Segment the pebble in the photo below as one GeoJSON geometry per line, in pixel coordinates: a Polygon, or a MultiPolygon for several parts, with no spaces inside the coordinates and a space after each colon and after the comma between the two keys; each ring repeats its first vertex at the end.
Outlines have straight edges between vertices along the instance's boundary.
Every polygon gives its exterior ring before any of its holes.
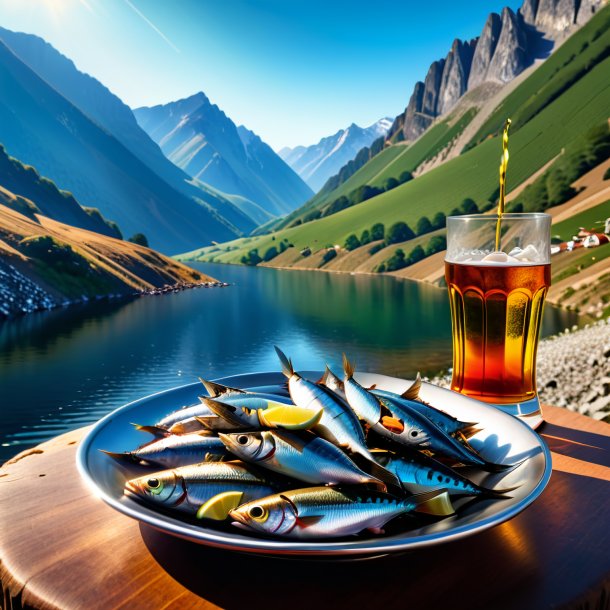
{"type": "MultiPolygon", "coordinates": [[[[600,420],[610,421],[610,317],[579,328],[566,329],[562,334],[540,340],[537,356],[537,384],[541,401],[545,403],[566,408],[600,420]]],[[[430,381],[443,387],[450,387],[451,373],[444,373],[437,376],[430,381]]]]}

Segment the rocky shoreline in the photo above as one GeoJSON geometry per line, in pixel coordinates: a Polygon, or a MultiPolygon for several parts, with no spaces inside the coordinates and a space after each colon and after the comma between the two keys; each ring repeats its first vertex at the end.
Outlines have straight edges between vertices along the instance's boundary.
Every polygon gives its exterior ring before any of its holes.
{"type": "Polygon", "coordinates": [[[92,297],[84,295],[78,298],[66,299],[59,299],[45,291],[16,269],[10,264],[0,261],[0,321],[34,312],[49,311],[57,308],[99,300],[110,299],[124,299],[175,293],[190,289],[201,288],[228,287],[227,283],[218,281],[196,282],[182,282],[146,289],[99,295],[92,297]]]}
{"type": "MultiPolygon", "coordinates": [[[[544,339],[539,343],[537,362],[537,382],[540,398],[542,402],[562,407],[610,423],[610,317],[579,328],[575,326],[555,336],[544,339]]],[[[450,372],[443,372],[430,381],[443,387],[449,387],[451,378],[450,372]]]]}

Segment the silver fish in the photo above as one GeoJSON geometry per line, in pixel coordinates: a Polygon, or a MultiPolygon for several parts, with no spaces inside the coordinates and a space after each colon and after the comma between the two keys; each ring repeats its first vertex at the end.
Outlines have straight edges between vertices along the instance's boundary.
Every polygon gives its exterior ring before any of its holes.
{"type": "Polygon", "coordinates": [[[440,516],[446,516],[454,513],[448,494],[443,490],[437,490],[405,498],[399,498],[379,492],[370,492],[366,490],[343,490],[327,487],[315,487],[288,491],[244,504],[228,513],[239,524],[263,534],[304,539],[339,537],[357,534],[367,529],[375,533],[383,533],[382,527],[388,522],[398,516],[416,510],[440,516]]]}
{"type": "Polygon", "coordinates": [[[360,423],[354,412],[338,397],[321,385],[308,381],[295,372],[291,362],[279,348],[275,348],[281,363],[283,373],[288,379],[288,386],[291,397],[295,405],[307,409],[316,410],[323,409],[322,418],[314,430],[320,436],[336,445],[343,447],[354,453],[360,454],[369,460],[373,459],[366,445],[364,432],[360,423]]]}
{"type": "Polygon", "coordinates": [[[210,460],[220,460],[228,458],[229,454],[221,440],[217,437],[207,433],[202,434],[168,435],[153,440],[141,446],[136,450],[123,453],[105,451],[103,452],[120,461],[143,462],[148,465],[164,468],[174,468],[210,460]]]}
{"type": "MultiPolygon", "coordinates": [[[[227,449],[241,459],[308,483],[321,485],[354,484],[372,484],[385,492],[388,486],[381,480],[363,471],[340,449],[331,443],[311,433],[298,434],[282,431],[264,431],[260,432],[229,434],[218,434],[227,449]]],[[[378,471],[386,472],[379,467],[378,471]]],[[[390,481],[394,482],[394,476],[390,481]]]]}
{"type": "Polygon", "coordinates": [[[194,515],[207,502],[222,493],[239,491],[243,493],[242,501],[246,502],[267,496],[281,490],[283,486],[264,474],[253,471],[243,463],[235,462],[208,462],[152,473],[129,480],[125,485],[125,492],[136,496],[148,502],[164,508],[173,509],[194,515]]]}
{"type": "Polygon", "coordinates": [[[198,419],[202,424],[207,426],[211,429],[219,431],[229,431],[245,429],[254,430],[259,430],[266,427],[259,417],[259,413],[270,408],[279,407],[284,407],[286,403],[281,403],[269,400],[254,397],[245,399],[235,404],[229,404],[215,399],[200,397],[204,403],[216,417],[218,421],[198,419]]]}
{"type": "Polygon", "coordinates": [[[210,398],[216,398],[222,401],[231,404],[235,404],[232,400],[255,397],[280,402],[291,403],[287,396],[268,392],[263,392],[234,388],[199,378],[200,381],[204,386],[208,392],[210,398]]]}
{"type": "Polygon", "coordinates": [[[489,489],[476,484],[449,467],[430,457],[418,452],[400,456],[389,452],[375,452],[375,456],[378,462],[397,476],[406,491],[414,492],[413,485],[418,489],[424,487],[437,489],[441,488],[445,489],[451,494],[463,496],[478,496],[490,498],[508,498],[504,495],[515,488],[510,488],[498,490],[489,489]]]}

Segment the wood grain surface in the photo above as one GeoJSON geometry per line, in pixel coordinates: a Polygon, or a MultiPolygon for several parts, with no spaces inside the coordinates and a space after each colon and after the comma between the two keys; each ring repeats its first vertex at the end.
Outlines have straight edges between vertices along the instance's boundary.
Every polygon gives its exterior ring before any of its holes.
{"type": "Polygon", "coordinates": [[[23,608],[61,609],[258,608],[273,609],[376,608],[446,608],[452,610],[570,608],[600,610],[610,605],[610,426],[558,408],[546,407],[546,422],[540,430],[553,455],[553,476],[542,496],[519,516],[499,526],[466,539],[390,558],[344,563],[263,558],[217,551],[169,536],[118,513],[90,494],[81,482],[75,468],[75,447],[87,429],[73,431],[16,456],[0,468],[0,602],[4,610],[23,608]]]}

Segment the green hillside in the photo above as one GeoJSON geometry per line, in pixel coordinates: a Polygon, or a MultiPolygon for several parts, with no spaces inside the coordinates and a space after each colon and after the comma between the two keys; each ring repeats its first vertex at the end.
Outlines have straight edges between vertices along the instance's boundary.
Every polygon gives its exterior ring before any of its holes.
{"type": "Polygon", "coordinates": [[[553,237],[558,237],[565,241],[569,240],[578,232],[580,226],[587,230],[593,230],[597,232],[603,232],[606,219],[610,217],[610,199],[608,201],[577,214],[568,219],[553,225],[552,232],[553,237]]]}
{"type": "MultiPolygon", "coordinates": [[[[482,206],[495,196],[501,145],[498,137],[491,137],[465,153],[413,180],[364,202],[332,215],[269,235],[236,240],[214,249],[207,248],[184,255],[188,258],[213,259],[219,262],[239,262],[242,256],[255,247],[262,256],[270,246],[286,240],[298,249],[308,246],[313,250],[331,244],[342,244],[350,233],[359,234],[376,222],[384,223],[387,228],[396,221],[405,221],[413,228],[423,214],[430,218],[439,211],[448,213],[469,196],[482,206]]],[[[589,129],[607,120],[610,115],[610,56],[600,62],[549,103],[526,123],[512,131],[510,141],[511,158],[508,173],[507,187],[509,192],[561,152],[563,148],[589,129]]],[[[605,35],[596,36],[599,24],[605,24],[610,14],[610,7],[600,12],[586,27],[579,31],[553,55],[562,67],[555,78],[561,78],[561,70],[571,70],[571,63],[566,61],[575,46],[581,48],[586,41],[606,39],[605,35]]],[[[403,155],[413,149],[424,140],[423,136],[416,144],[404,150],[403,155]]],[[[403,158],[401,154],[390,160],[395,165],[403,158]]],[[[524,86],[530,87],[529,80],[516,89],[515,94],[524,86]]],[[[368,164],[359,172],[369,172],[368,164]]]]}

